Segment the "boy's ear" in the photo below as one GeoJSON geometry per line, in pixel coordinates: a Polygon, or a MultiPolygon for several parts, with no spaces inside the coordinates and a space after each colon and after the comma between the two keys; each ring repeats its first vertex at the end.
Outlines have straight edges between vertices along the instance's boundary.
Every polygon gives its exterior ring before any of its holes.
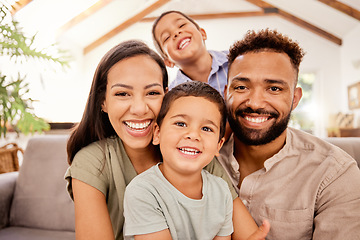
{"type": "Polygon", "coordinates": [[[164,58],[164,62],[167,67],[173,68],[175,65],[175,63],[170,60],[166,58],[165,60],[164,58]]]}
{"type": "Polygon", "coordinates": [[[202,36],[203,40],[206,40],[207,39],[207,35],[205,30],[202,28],[199,29],[199,30],[202,36]]]}
{"type": "Polygon", "coordinates": [[[215,156],[219,157],[218,156],[221,154],[219,152],[225,141],[225,140],[224,136],[223,139],[222,137],[218,143],[217,150],[215,154],[215,156]]]}
{"type": "Polygon", "coordinates": [[[153,145],[157,145],[160,144],[160,129],[157,123],[155,123],[154,126],[153,136],[153,140],[152,141],[153,145]]]}

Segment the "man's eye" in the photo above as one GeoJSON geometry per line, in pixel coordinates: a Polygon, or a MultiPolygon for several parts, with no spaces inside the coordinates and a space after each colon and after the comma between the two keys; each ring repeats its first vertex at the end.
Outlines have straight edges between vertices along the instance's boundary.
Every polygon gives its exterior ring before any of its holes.
{"type": "Polygon", "coordinates": [[[211,128],[207,127],[202,127],[202,130],[208,132],[213,132],[213,130],[211,128]]]}
{"type": "Polygon", "coordinates": [[[270,87],[270,90],[274,92],[281,91],[281,88],[277,87],[273,86],[275,87],[270,87]]]}
{"type": "Polygon", "coordinates": [[[175,125],[180,127],[184,127],[187,125],[183,122],[176,122],[175,125]]]}
{"type": "Polygon", "coordinates": [[[237,86],[233,89],[238,90],[244,90],[247,88],[244,86],[237,86]]]}

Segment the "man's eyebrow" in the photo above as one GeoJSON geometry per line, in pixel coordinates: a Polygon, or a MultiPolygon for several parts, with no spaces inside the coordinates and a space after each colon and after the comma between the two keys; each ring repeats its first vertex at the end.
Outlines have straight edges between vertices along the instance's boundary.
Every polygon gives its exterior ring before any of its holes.
{"type": "Polygon", "coordinates": [[[283,80],[279,79],[265,79],[265,83],[266,82],[270,84],[274,84],[287,85],[287,82],[283,80]]]}
{"type": "Polygon", "coordinates": [[[250,82],[250,79],[245,77],[233,77],[235,78],[231,79],[232,83],[235,82],[250,82]]]}

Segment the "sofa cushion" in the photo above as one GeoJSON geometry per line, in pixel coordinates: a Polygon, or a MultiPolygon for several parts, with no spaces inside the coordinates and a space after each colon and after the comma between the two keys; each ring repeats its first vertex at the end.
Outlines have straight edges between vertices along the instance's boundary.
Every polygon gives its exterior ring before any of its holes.
{"type": "Polygon", "coordinates": [[[360,137],[327,137],[329,138],[325,138],[325,140],[337,146],[345,151],[356,160],[359,167],[360,167],[360,137]]]}
{"type": "Polygon", "coordinates": [[[45,230],[35,229],[20,227],[9,227],[0,231],[0,239],[17,240],[25,239],[28,240],[50,240],[48,239],[55,240],[75,240],[75,232],[65,231],[55,231],[45,230]]]}
{"type": "Polygon", "coordinates": [[[23,163],[20,168],[19,175],[16,186],[10,216],[10,225],[51,230],[68,231],[74,231],[75,226],[74,207],[72,200],[70,199],[66,190],[66,182],[63,177],[68,166],[67,162],[66,143],[69,135],[45,135],[31,138],[28,143],[24,155],[23,163]]]}

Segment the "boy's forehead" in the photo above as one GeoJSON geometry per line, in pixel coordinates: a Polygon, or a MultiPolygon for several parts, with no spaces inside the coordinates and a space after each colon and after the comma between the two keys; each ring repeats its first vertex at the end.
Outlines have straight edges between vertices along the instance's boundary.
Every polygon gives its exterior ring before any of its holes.
{"type": "Polygon", "coordinates": [[[159,20],[155,30],[163,31],[164,30],[170,26],[171,26],[179,21],[189,21],[189,20],[180,14],[176,13],[170,13],[164,16],[159,20]]]}

